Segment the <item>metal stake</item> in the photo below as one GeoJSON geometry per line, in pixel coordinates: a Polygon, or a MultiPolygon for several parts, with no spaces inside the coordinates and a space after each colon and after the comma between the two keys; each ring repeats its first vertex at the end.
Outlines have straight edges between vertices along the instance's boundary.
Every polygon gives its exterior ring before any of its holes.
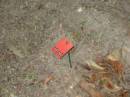
{"type": "Polygon", "coordinates": [[[70,68],[72,68],[71,60],[70,53],[69,51],[68,55],[69,59],[70,68]]]}

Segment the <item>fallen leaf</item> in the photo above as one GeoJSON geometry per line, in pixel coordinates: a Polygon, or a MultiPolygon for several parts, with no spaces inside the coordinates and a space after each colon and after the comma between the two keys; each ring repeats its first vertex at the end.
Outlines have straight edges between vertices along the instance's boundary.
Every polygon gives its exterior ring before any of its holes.
{"type": "Polygon", "coordinates": [[[126,90],[122,90],[119,96],[120,97],[128,97],[128,91],[126,90]]]}
{"type": "Polygon", "coordinates": [[[99,72],[98,74],[100,79],[105,77],[108,78],[112,78],[112,73],[111,72],[103,71],[104,72],[99,72]]]}
{"type": "Polygon", "coordinates": [[[92,82],[93,82],[97,81],[97,77],[95,73],[94,72],[91,76],[91,78],[92,82]]]}
{"type": "Polygon", "coordinates": [[[103,83],[104,88],[111,92],[116,92],[121,90],[121,87],[118,86],[111,81],[111,79],[107,78],[102,78],[102,83],[103,81],[102,85],[103,83]]]}
{"type": "Polygon", "coordinates": [[[78,62],[77,64],[81,66],[83,68],[89,71],[92,69],[86,64],[83,64],[78,62]]]}
{"type": "Polygon", "coordinates": [[[112,68],[114,72],[118,75],[119,80],[123,79],[121,80],[123,80],[124,64],[122,64],[120,60],[122,59],[120,59],[121,57],[120,50],[116,50],[114,51],[110,54],[107,56],[106,61],[108,64],[112,65],[112,68]]]}
{"type": "Polygon", "coordinates": [[[97,64],[105,62],[104,61],[104,56],[98,55],[97,54],[95,61],[97,64]]]}
{"type": "Polygon", "coordinates": [[[90,83],[87,83],[89,82],[82,80],[84,81],[80,81],[80,85],[81,89],[85,90],[90,96],[91,97],[104,97],[102,93],[95,89],[95,85],[90,83]]]}
{"type": "Polygon", "coordinates": [[[90,68],[98,70],[104,70],[104,68],[100,66],[93,61],[92,60],[88,60],[87,62],[86,60],[86,63],[90,68]]]}
{"type": "Polygon", "coordinates": [[[115,72],[116,73],[120,75],[122,74],[124,69],[124,65],[122,64],[120,63],[122,62],[109,60],[107,62],[111,65],[112,65],[113,68],[115,72]]]}
{"type": "Polygon", "coordinates": [[[121,57],[120,49],[115,49],[117,50],[112,51],[107,57],[108,60],[117,61],[119,61],[121,57]]]}
{"type": "Polygon", "coordinates": [[[109,81],[107,82],[106,82],[105,86],[109,89],[114,89],[114,88],[113,84],[109,81]]]}
{"type": "Polygon", "coordinates": [[[50,75],[44,80],[43,84],[46,85],[54,78],[52,75],[50,75]]]}

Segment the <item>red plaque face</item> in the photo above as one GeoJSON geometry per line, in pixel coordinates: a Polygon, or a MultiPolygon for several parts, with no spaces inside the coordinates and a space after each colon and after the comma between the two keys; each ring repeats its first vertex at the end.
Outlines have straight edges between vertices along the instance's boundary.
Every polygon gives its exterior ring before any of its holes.
{"type": "Polygon", "coordinates": [[[61,39],[56,43],[54,47],[52,47],[52,51],[58,59],[60,59],[66,54],[74,47],[72,43],[66,38],[63,38],[61,39]]]}

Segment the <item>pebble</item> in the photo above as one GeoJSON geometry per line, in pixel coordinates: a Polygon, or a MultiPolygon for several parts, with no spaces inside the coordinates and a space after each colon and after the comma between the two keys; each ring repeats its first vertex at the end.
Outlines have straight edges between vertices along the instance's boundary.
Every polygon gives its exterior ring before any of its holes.
{"type": "Polygon", "coordinates": [[[83,11],[83,9],[84,8],[80,7],[77,9],[77,13],[78,11],[79,13],[83,11]]]}

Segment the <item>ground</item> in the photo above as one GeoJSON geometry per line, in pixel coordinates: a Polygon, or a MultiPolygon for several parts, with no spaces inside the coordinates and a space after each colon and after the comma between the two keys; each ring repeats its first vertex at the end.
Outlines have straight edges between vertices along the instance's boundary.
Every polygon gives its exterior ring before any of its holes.
{"type": "Polygon", "coordinates": [[[125,69],[126,73],[125,75],[127,84],[125,88],[127,88],[130,93],[130,75],[129,77],[130,69],[130,60],[129,62],[130,54],[130,0],[0,0],[0,97],[89,97],[88,94],[82,91],[79,86],[79,81],[83,79],[83,75],[87,75],[88,73],[86,69],[82,68],[81,64],[85,64],[85,61],[89,59],[94,59],[98,56],[103,56],[109,53],[114,49],[125,48],[129,49],[128,52],[122,51],[123,55],[123,59],[125,64],[125,69]],[[71,56],[73,68],[69,67],[68,57],[66,55],[62,60],[58,60],[51,51],[51,48],[57,40],[64,36],[68,37],[74,44],[74,48],[71,53],[71,56]],[[49,76],[51,80],[45,84],[45,81],[49,76]]]}

